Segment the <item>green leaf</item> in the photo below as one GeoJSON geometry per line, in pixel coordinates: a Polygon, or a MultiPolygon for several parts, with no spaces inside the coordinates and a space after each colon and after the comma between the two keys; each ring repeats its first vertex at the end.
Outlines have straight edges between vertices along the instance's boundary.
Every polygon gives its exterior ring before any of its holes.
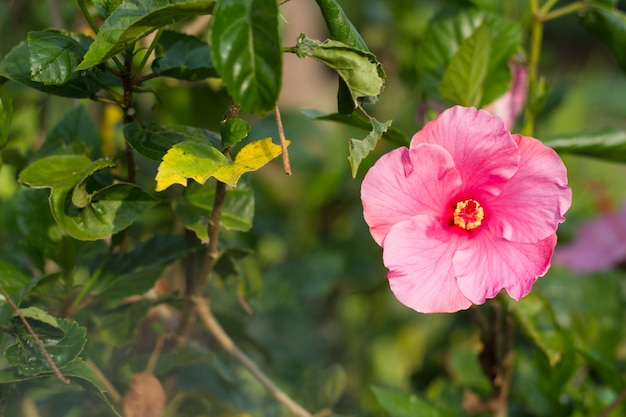
{"type": "Polygon", "coordinates": [[[152,64],[152,70],[159,75],[184,80],[193,81],[217,76],[211,56],[209,45],[196,37],[173,31],[165,30],[162,33],[158,41],[159,45],[156,58],[152,64]]]}
{"type": "MultiPolygon", "coordinates": [[[[27,275],[14,266],[0,260],[0,284],[9,295],[15,304],[19,306],[23,298],[34,286],[36,282],[31,276],[27,275]]],[[[14,311],[3,295],[0,299],[0,325],[4,325],[8,323],[9,319],[14,315],[14,311]]],[[[0,339],[2,335],[0,332],[0,339]]]]}
{"type": "Polygon", "coordinates": [[[371,387],[374,393],[379,402],[385,410],[389,413],[391,417],[443,417],[448,416],[425,400],[415,395],[411,395],[380,387],[371,387]]]}
{"type": "Polygon", "coordinates": [[[168,151],[176,144],[186,141],[192,141],[212,146],[216,148],[221,148],[221,140],[219,135],[209,130],[184,126],[171,126],[165,127],[158,125],[152,125],[142,128],[139,124],[133,123],[125,124],[124,133],[126,140],[133,149],[146,158],[156,161],[161,161],[168,151]]]}
{"type": "Polygon", "coordinates": [[[116,183],[92,193],[90,202],[85,208],[78,208],[72,204],[72,188],[53,189],[50,198],[52,213],[59,226],[69,235],[80,240],[96,240],[106,238],[130,226],[149,209],[156,204],[156,200],[146,193],[140,188],[132,184],[116,183]]]}
{"type": "Polygon", "coordinates": [[[0,97],[0,151],[8,143],[9,135],[9,131],[11,124],[13,115],[13,111],[12,102],[4,100],[0,97]]]}
{"type": "MultiPolygon", "coordinates": [[[[93,394],[104,402],[112,413],[119,417],[121,417],[109,401],[105,393],[107,391],[88,364],[81,359],[77,359],[66,366],[61,370],[64,376],[78,383],[87,391],[93,394]]],[[[47,377],[54,377],[53,372],[47,372],[37,375],[26,375],[20,374],[17,367],[11,367],[0,370],[0,384],[6,384],[20,382],[36,378],[47,377]]]]}
{"type": "Polygon", "coordinates": [[[32,163],[19,173],[19,180],[33,188],[70,188],[76,185],[81,178],[84,171],[91,167],[92,161],[85,156],[79,155],[53,155],[38,160],[32,163]]]}
{"type": "MultiPolygon", "coordinates": [[[[26,310],[24,315],[34,331],[42,342],[51,359],[58,367],[62,368],[75,360],[82,351],[86,343],[86,329],[79,326],[74,320],[57,319],[38,309],[31,308],[30,311],[26,310]]],[[[27,331],[19,318],[14,317],[11,322],[12,331],[18,334],[15,344],[8,347],[5,353],[8,363],[18,367],[19,372],[24,375],[38,375],[52,370],[47,360],[34,339],[27,331]]]]}
{"type": "MultiPolygon", "coordinates": [[[[347,17],[347,16],[336,0],[316,0],[329,30],[331,39],[341,42],[347,45],[363,51],[369,52],[369,48],[357,30],[347,17]]],[[[348,86],[343,79],[339,76],[338,95],[338,112],[345,115],[353,113],[356,107],[348,86]]]]}
{"type": "Polygon", "coordinates": [[[276,0],[222,0],[217,3],[212,20],[210,38],[215,66],[229,93],[245,112],[261,114],[271,111],[275,105],[280,91],[282,79],[282,54],[278,28],[278,6],[276,0]]]}
{"type": "Polygon", "coordinates": [[[626,381],[621,371],[616,367],[614,362],[601,356],[599,353],[591,351],[585,347],[578,347],[576,350],[590,365],[592,369],[598,373],[607,384],[611,386],[611,388],[617,392],[623,391],[626,386],[626,381]]]}
{"type": "Polygon", "coordinates": [[[210,13],[214,0],[126,0],[113,11],[101,27],[93,43],[78,66],[77,70],[85,70],[101,63],[132,46],[135,42],[158,28],[171,24],[180,20],[210,13]]]}
{"type": "Polygon", "coordinates": [[[559,153],[573,154],[598,158],[610,161],[621,162],[626,162],[626,132],[622,131],[604,131],[601,132],[585,134],[547,140],[544,144],[552,148],[559,153]]]}
{"type": "Polygon", "coordinates": [[[124,0],[93,0],[94,5],[103,18],[107,18],[124,0]]]}
{"type": "Polygon", "coordinates": [[[229,147],[234,145],[243,139],[247,136],[250,130],[250,126],[245,120],[237,118],[230,118],[221,123],[221,129],[222,142],[224,147],[229,147]]]}
{"type": "Polygon", "coordinates": [[[372,130],[363,140],[349,139],[349,155],[348,159],[350,163],[353,178],[356,177],[359,165],[363,160],[375,147],[378,141],[391,125],[392,121],[390,120],[386,122],[382,123],[373,118],[371,120],[372,126],[372,130]]]}
{"type": "Polygon", "coordinates": [[[165,155],[158,169],[156,177],[157,186],[155,191],[162,191],[176,183],[186,186],[188,177],[201,184],[216,171],[220,167],[228,163],[226,157],[218,150],[211,145],[190,141],[186,141],[174,145],[165,155]]]}
{"type": "Polygon", "coordinates": [[[533,343],[545,356],[551,366],[555,366],[560,360],[567,346],[563,331],[557,322],[552,309],[546,299],[534,293],[531,293],[523,299],[518,302],[509,302],[508,307],[523,331],[533,343]]]}
{"type": "MultiPolygon", "coordinates": [[[[77,73],[67,82],[62,85],[46,85],[41,82],[30,80],[31,72],[30,53],[27,41],[25,41],[19,44],[7,54],[0,64],[0,77],[4,77],[28,87],[33,88],[48,94],[72,98],[90,98],[100,90],[100,86],[88,77],[84,77],[77,73]]],[[[100,77],[101,72],[96,70],[93,76],[100,77]]]]}
{"type": "Polygon", "coordinates": [[[134,302],[127,302],[113,309],[92,315],[92,319],[100,329],[99,333],[99,337],[102,343],[113,346],[118,348],[126,346],[135,340],[140,327],[148,312],[154,303],[152,300],[144,299],[134,302]]]}
{"type": "Polygon", "coordinates": [[[468,107],[470,106],[479,107],[482,102],[483,90],[483,84],[485,84],[492,41],[488,28],[483,24],[467,39],[463,42],[459,50],[451,59],[443,75],[439,89],[442,97],[450,102],[468,107]]]}
{"type": "Polygon", "coordinates": [[[365,51],[369,52],[369,48],[360,34],[348,18],[344,11],[336,0],[316,0],[330,33],[330,37],[334,40],[341,42],[349,46],[365,51]]]}
{"type": "Polygon", "coordinates": [[[210,145],[189,141],[177,144],[170,149],[159,166],[156,178],[156,191],[162,191],[174,184],[187,185],[187,179],[193,179],[201,185],[211,176],[233,187],[236,187],[238,180],[244,173],[257,170],[273,159],[281,153],[281,147],[272,143],[269,137],[245,145],[237,154],[231,163],[223,154],[210,145]]]}
{"type": "Polygon", "coordinates": [[[31,31],[28,35],[28,46],[30,53],[31,80],[43,83],[45,85],[61,85],[66,83],[75,76],[74,71],[78,64],[82,59],[86,51],[84,47],[70,36],[58,31],[47,31],[43,32],[31,31]]]}
{"type": "MultiPolygon", "coordinates": [[[[194,231],[201,241],[206,242],[208,238],[206,221],[212,214],[215,191],[215,180],[209,178],[204,184],[192,183],[185,189],[182,199],[174,205],[174,209],[178,219],[189,229],[194,231]]],[[[251,188],[244,183],[226,193],[220,225],[228,230],[247,231],[251,228],[254,214],[254,194],[251,188]]]]}
{"type": "Polygon", "coordinates": [[[38,156],[44,156],[56,153],[68,153],[59,151],[62,149],[82,149],[83,154],[93,159],[99,158],[103,156],[102,145],[102,140],[97,127],[86,109],[84,105],[80,105],[68,112],[48,133],[42,148],[38,151],[38,156]]]}
{"type": "Polygon", "coordinates": [[[491,46],[487,66],[487,72],[483,86],[482,104],[490,103],[501,95],[508,89],[511,77],[508,61],[516,53],[520,46],[522,37],[520,24],[498,15],[474,10],[466,10],[451,16],[447,15],[433,20],[429,25],[420,44],[418,52],[419,59],[416,60],[420,83],[430,97],[443,103],[444,99],[440,94],[440,84],[451,61],[460,50],[463,44],[483,25],[488,30],[491,41],[491,46]]]}
{"type": "Polygon", "coordinates": [[[329,40],[322,42],[310,39],[302,34],[298,37],[294,51],[300,58],[308,56],[323,63],[337,72],[349,89],[355,108],[362,101],[374,102],[384,89],[385,73],[381,65],[373,54],[347,45],[337,41],[329,40]]]}
{"type": "Polygon", "coordinates": [[[104,402],[112,413],[119,417],[121,416],[110,402],[106,394],[107,390],[105,386],[100,381],[89,364],[79,358],[73,362],[69,364],[61,370],[64,376],[78,383],[87,391],[104,402]]]}
{"type": "Polygon", "coordinates": [[[107,259],[97,280],[91,289],[90,293],[108,300],[113,300],[137,294],[143,294],[148,291],[162,274],[166,266],[200,247],[197,242],[179,236],[169,235],[157,235],[152,238],[139,244],[126,254],[114,254],[107,259]]]}
{"type": "MultiPolygon", "coordinates": [[[[361,113],[353,113],[349,115],[341,114],[338,113],[326,114],[318,110],[312,109],[303,109],[301,112],[307,117],[316,120],[336,122],[350,126],[361,128],[365,130],[371,130],[371,121],[361,113]]],[[[410,141],[408,137],[401,131],[390,126],[383,134],[382,138],[398,146],[409,146],[410,141]]]]}
{"type": "Polygon", "coordinates": [[[613,55],[623,71],[626,71],[626,49],[624,39],[626,39],[626,13],[613,8],[609,9],[602,7],[591,6],[584,9],[582,16],[582,21],[583,25],[589,32],[598,37],[603,44],[608,48],[613,55]]]}
{"type": "Polygon", "coordinates": [[[78,208],[86,208],[91,202],[92,197],[97,193],[92,193],[87,190],[87,180],[95,173],[103,169],[113,167],[115,166],[114,162],[110,159],[106,158],[95,160],[86,170],[84,170],[77,184],[73,189],[71,198],[72,204],[78,208]]]}

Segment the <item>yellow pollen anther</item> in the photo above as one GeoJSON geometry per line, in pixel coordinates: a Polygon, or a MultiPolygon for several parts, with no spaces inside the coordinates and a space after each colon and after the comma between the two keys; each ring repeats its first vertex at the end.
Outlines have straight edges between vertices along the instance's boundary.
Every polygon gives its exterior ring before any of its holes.
{"type": "Polygon", "coordinates": [[[472,199],[466,199],[468,200],[458,202],[454,211],[453,217],[454,219],[454,224],[466,230],[471,230],[476,228],[481,225],[481,223],[485,216],[483,207],[476,201],[472,199]]]}

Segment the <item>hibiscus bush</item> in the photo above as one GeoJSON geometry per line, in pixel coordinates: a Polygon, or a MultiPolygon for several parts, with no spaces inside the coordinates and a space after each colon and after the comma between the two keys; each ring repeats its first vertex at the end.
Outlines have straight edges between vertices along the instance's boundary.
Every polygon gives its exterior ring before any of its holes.
{"type": "Polygon", "coordinates": [[[623,267],[626,256],[625,202],[626,154],[626,7],[617,0],[412,1],[354,0],[54,0],[0,3],[0,413],[10,417],[391,416],[626,416],[626,290],[623,267]]]}

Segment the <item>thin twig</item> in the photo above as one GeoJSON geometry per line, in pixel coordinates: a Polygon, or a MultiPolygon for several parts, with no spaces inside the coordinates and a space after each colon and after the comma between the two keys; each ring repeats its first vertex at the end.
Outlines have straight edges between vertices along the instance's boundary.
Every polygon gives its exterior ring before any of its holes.
{"type": "Polygon", "coordinates": [[[276,120],[280,142],[281,143],[282,155],[284,170],[287,175],[292,175],[291,169],[287,147],[287,143],[285,135],[281,117],[278,104],[276,104],[275,108],[275,112],[276,120]]]}
{"type": "Polygon", "coordinates": [[[57,378],[61,382],[66,385],[70,384],[70,380],[64,377],[57,366],[53,360],[50,356],[45,346],[42,341],[32,328],[17,306],[3,287],[0,284],[0,291],[4,296],[24,325],[30,335],[34,340],[41,352],[57,378]]]}
{"type": "Polygon", "coordinates": [[[195,311],[206,329],[210,332],[220,345],[222,349],[235,359],[251,373],[275,399],[281,403],[293,416],[302,417],[312,417],[312,414],[306,410],[287,395],[266,375],[260,369],[234,342],[223,329],[211,312],[208,300],[201,297],[192,297],[195,304],[195,311]]]}
{"type": "Polygon", "coordinates": [[[153,374],[160,355],[162,351],[165,339],[168,337],[162,333],[158,337],[145,370],[148,374],[153,374]]]}
{"type": "Polygon", "coordinates": [[[95,363],[89,357],[85,361],[91,368],[95,375],[105,388],[108,395],[115,404],[118,405],[122,403],[122,397],[121,395],[112,384],[101,371],[95,363]]]}

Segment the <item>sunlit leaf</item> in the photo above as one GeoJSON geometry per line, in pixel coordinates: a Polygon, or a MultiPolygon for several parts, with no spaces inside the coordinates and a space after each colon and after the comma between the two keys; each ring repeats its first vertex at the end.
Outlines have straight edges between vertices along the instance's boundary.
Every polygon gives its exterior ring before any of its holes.
{"type": "Polygon", "coordinates": [[[244,111],[261,114],[271,111],[274,107],[280,91],[282,79],[282,54],[278,28],[278,6],[276,0],[223,0],[218,2],[213,15],[210,38],[215,66],[230,94],[244,111]]]}
{"type": "Polygon", "coordinates": [[[359,165],[363,160],[375,147],[378,141],[387,130],[393,121],[390,120],[383,123],[377,121],[376,119],[372,118],[371,120],[372,126],[372,130],[363,140],[351,139],[349,141],[349,155],[348,159],[350,163],[353,178],[356,177],[359,165]]]}
{"type": "Polygon", "coordinates": [[[32,163],[19,173],[19,180],[33,188],[70,188],[76,185],[86,170],[92,165],[92,161],[88,157],[80,155],[53,155],[38,160],[32,163]]]}
{"type": "Polygon", "coordinates": [[[561,138],[556,138],[545,141],[545,145],[549,146],[559,153],[579,155],[593,157],[616,162],[626,162],[626,132],[622,131],[606,131],[596,133],[582,134],[561,138]]]}
{"type": "Polygon", "coordinates": [[[385,79],[385,74],[382,66],[374,55],[369,52],[361,50],[337,41],[329,40],[322,42],[308,38],[302,34],[298,38],[294,52],[300,57],[310,57],[323,63],[337,72],[349,89],[355,106],[365,99],[370,102],[374,101],[381,93],[384,87],[385,79]]]}
{"type": "Polygon", "coordinates": [[[482,102],[483,88],[487,73],[492,41],[488,28],[483,24],[477,28],[472,35],[462,43],[459,50],[451,59],[442,77],[439,89],[442,97],[450,102],[468,107],[470,106],[479,107],[482,102]]]}
{"type": "Polygon", "coordinates": [[[282,150],[280,146],[273,144],[270,137],[252,142],[244,146],[236,155],[233,162],[228,162],[224,165],[220,166],[212,175],[217,179],[233,187],[236,187],[238,180],[244,173],[258,170],[270,161],[280,155],[282,150]]]}
{"type": "Polygon", "coordinates": [[[108,17],[100,29],[93,43],[78,66],[77,70],[85,70],[101,63],[121,52],[149,33],[163,26],[168,25],[180,20],[210,13],[215,0],[125,0],[108,17]]]}
{"type": "Polygon", "coordinates": [[[209,45],[205,42],[193,36],[174,31],[164,30],[158,41],[160,48],[157,49],[157,56],[152,65],[153,71],[162,76],[191,81],[217,76],[212,59],[209,45]]]}
{"type": "MultiPolygon", "coordinates": [[[[504,93],[509,86],[511,78],[508,62],[520,47],[522,36],[520,24],[500,15],[474,10],[464,10],[455,14],[436,17],[429,25],[417,51],[419,57],[416,61],[421,84],[430,97],[443,103],[444,100],[440,93],[440,84],[444,75],[454,56],[458,53],[465,41],[471,37],[482,25],[488,30],[491,41],[489,57],[486,63],[487,67],[487,73],[484,79],[481,104],[489,103],[504,93]]],[[[475,46],[480,49],[480,44],[475,46]]]]}
{"type": "Polygon", "coordinates": [[[158,169],[156,177],[157,186],[155,191],[162,191],[174,184],[188,185],[186,180],[190,178],[201,184],[220,167],[228,163],[226,157],[218,150],[211,145],[199,143],[191,141],[186,141],[174,145],[165,155],[158,169]]]}

